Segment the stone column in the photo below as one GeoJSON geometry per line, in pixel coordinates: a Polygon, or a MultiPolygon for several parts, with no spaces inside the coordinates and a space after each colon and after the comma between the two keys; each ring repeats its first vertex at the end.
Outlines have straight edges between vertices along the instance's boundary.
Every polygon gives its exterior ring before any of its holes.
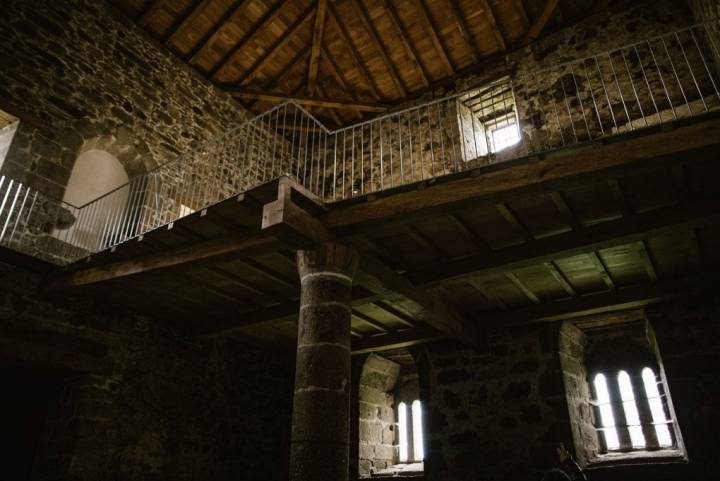
{"type": "Polygon", "coordinates": [[[298,251],[297,260],[301,284],[301,291],[291,445],[290,476],[291,481],[347,481],[349,472],[349,427],[351,359],[350,344],[351,294],[352,281],[358,262],[357,252],[331,241],[314,250],[298,251]]]}

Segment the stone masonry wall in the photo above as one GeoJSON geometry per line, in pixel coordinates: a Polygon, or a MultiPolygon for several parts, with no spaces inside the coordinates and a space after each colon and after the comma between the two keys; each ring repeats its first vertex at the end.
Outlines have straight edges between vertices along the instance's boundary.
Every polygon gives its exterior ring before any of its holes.
{"type": "MultiPolygon", "coordinates": [[[[563,442],[569,450],[574,444],[573,431],[578,431],[577,419],[570,418],[561,362],[567,364],[564,353],[581,347],[581,340],[566,327],[561,335],[560,322],[499,332],[492,335],[490,355],[482,355],[452,342],[438,342],[416,349],[416,359],[426,359],[427,368],[420,368],[422,396],[426,406],[426,448],[425,479],[447,481],[540,479],[542,472],[553,466],[556,446],[563,442]]],[[[589,481],[659,480],[666,481],[682,479],[697,481],[714,479],[719,468],[714,437],[720,426],[720,385],[716,371],[720,358],[720,329],[717,322],[720,306],[717,299],[699,298],[682,302],[658,304],[647,309],[647,318],[654,330],[673,403],[689,458],[689,463],[624,466],[587,470],[589,481]]],[[[578,365],[570,398],[580,402],[582,368],[578,365]]],[[[591,448],[597,443],[587,440],[591,448]]]]}
{"type": "Polygon", "coordinates": [[[90,145],[108,150],[122,162],[131,178],[169,160],[247,118],[247,112],[228,96],[217,90],[152,41],[128,20],[103,1],[77,0],[11,0],[5,7],[0,29],[0,100],[41,121],[40,127],[22,121],[2,172],[60,199],[74,162],[79,153],[90,145]]]}
{"type": "Polygon", "coordinates": [[[185,338],[169,319],[155,320],[74,296],[52,297],[40,291],[37,276],[18,271],[4,272],[0,280],[0,361],[64,368],[62,391],[47,401],[51,413],[38,447],[31,477],[33,481],[57,480],[90,481],[101,479],[141,480],[219,480],[236,479],[285,481],[287,477],[293,374],[293,353],[254,348],[229,338],[206,342],[185,338]]]}

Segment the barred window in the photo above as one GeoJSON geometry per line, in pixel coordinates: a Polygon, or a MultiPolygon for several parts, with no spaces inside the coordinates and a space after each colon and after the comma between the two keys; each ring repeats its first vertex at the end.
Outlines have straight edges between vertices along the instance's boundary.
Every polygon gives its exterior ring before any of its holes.
{"type": "Polygon", "coordinates": [[[670,419],[663,382],[657,377],[655,369],[647,366],[639,370],[623,370],[613,373],[595,373],[592,382],[594,398],[591,403],[596,409],[596,426],[601,442],[601,452],[607,453],[615,451],[619,452],[670,449],[677,446],[676,439],[673,433],[673,425],[670,419]]]}

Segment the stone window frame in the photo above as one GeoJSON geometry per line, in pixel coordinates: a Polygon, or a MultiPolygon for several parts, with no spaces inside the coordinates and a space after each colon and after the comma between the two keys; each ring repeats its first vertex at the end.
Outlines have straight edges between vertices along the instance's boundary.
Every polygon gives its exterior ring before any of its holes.
{"type": "MultiPolygon", "coordinates": [[[[643,316],[633,320],[610,326],[595,326],[567,321],[562,324],[559,336],[559,353],[576,457],[581,467],[589,469],[628,464],[688,463],[688,457],[654,332],[648,321],[643,316]],[[672,448],[641,448],[606,452],[603,437],[598,429],[597,409],[592,405],[595,399],[592,384],[595,373],[604,372],[609,380],[617,375],[621,369],[640,372],[645,367],[652,367],[665,395],[666,416],[670,421],[675,443],[672,448]],[[630,355],[606,356],[603,362],[602,347],[592,352],[595,339],[616,335],[623,335],[631,331],[638,335],[626,345],[636,344],[638,352],[630,355]]],[[[636,404],[640,399],[638,387],[634,384],[636,404]]],[[[624,418],[624,413],[615,423],[619,426],[624,418]]],[[[619,406],[614,412],[623,411],[619,406]]]]}

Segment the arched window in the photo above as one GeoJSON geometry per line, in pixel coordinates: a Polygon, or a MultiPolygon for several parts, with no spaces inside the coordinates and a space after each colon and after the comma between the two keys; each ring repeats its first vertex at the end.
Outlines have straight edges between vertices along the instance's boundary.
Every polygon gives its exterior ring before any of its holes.
{"type": "Polygon", "coordinates": [[[127,204],[130,191],[128,184],[128,175],[119,160],[107,151],[92,149],[84,152],[78,157],[73,168],[64,194],[63,201],[77,207],[81,207],[92,201],[106,196],[95,203],[81,220],[70,227],[67,232],[63,232],[60,238],[78,247],[90,250],[102,248],[106,237],[111,233],[112,227],[123,215],[127,204]]]}

